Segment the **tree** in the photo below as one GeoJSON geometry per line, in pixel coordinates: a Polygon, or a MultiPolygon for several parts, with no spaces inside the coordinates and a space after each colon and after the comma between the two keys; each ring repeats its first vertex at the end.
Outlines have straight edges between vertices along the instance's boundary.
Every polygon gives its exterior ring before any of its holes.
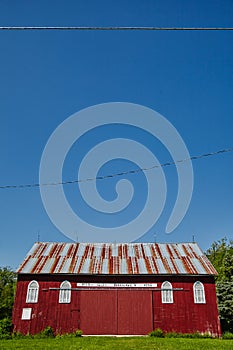
{"type": "Polygon", "coordinates": [[[233,280],[232,278],[230,282],[227,281],[217,282],[217,291],[218,305],[221,323],[222,329],[224,331],[228,331],[233,332],[233,280]]]}
{"type": "Polygon", "coordinates": [[[223,331],[229,331],[233,332],[233,241],[231,240],[228,242],[226,238],[225,238],[213,243],[206,253],[209,259],[212,263],[218,272],[218,275],[216,279],[216,284],[218,303],[221,325],[223,331]]]}
{"type": "Polygon", "coordinates": [[[12,314],[12,310],[14,301],[14,297],[16,282],[16,274],[8,267],[2,267],[4,268],[0,268],[0,319],[9,318],[7,317],[11,318],[12,314]]]}

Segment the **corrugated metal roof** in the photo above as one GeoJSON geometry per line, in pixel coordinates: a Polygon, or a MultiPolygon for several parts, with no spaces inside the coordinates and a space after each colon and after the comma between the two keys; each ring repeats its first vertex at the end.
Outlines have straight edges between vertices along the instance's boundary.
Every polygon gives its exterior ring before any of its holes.
{"type": "Polygon", "coordinates": [[[215,269],[196,243],[174,243],[170,244],[164,243],[124,243],[120,244],[112,243],[67,243],[37,242],[32,247],[17,271],[19,273],[34,274],[111,274],[117,275],[119,274],[128,274],[132,275],[143,274],[164,274],[213,275],[217,274],[215,269]]]}

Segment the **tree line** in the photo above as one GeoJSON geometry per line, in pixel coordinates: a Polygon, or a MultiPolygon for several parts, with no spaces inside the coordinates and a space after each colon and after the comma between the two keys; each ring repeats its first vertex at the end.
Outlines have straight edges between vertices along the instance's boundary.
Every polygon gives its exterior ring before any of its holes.
{"type": "Polygon", "coordinates": [[[218,303],[219,314],[220,318],[222,331],[229,331],[233,333],[233,240],[228,241],[226,238],[222,238],[222,239],[218,241],[213,243],[206,253],[207,256],[219,274],[216,278],[216,287],[218,303]]]}
{"type": "MultiPolygon", "coordinates": [[[[218,303],[219,312],[222,330],[224,332],[228,331],[233,333],[233,240],[228,241],[225,237],[220,240],[214,242],[206,252],[207,256],[219,274],[216,278],[216,287],[218,303]]],[[[0,269],[0,334],[1,332],[1,327],[9,327],[11,320],[16,284],[16,274],[10,267],[4,267],[0,269]]]]}

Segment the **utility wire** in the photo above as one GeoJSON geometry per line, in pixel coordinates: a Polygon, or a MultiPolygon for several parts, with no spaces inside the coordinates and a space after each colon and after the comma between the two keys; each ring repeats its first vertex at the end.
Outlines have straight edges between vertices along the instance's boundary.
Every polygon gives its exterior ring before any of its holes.
{"type": "Polygon", "coordinates": [[[4,185],[0,186],[0,189],[10,189],[29,188],[47,186],[51,186],[64,185],[78,183],[82,183],[90,181],[103,180],[105,179],[117,177],[130,174],[135,174],[140,172],[147,171],[157,168],[169,166],[178,164],[179,163],[183,163],[189,160],[195,160],[212,156],[224,153],[232,152],[233,151],[233,147],[231,147],[231,148],[219,150],[217,151],[199,155],[197,156],[191,156],[190,158],[169,162],[158,165],[154,165],[150,167],[144,168],[135,169],[123,172],[106,175],[102,176],[98,176],[94,178],[89,178],[77,180],[66,181],[62,182],[46,183],[41,184],[37,183],[32,184],[10,185],[4,185]]]}
{"type": "Polygon", "coordinates": [[[13,30],[17,31],[22,30],[52,30],[54,31],[67,30],[90,31],[229,31],[233,30],[233,27],[160,27],[148,26],[144,27],[138,26],[112,26],[108,27],[96,26],[0,26],[0,30],[13,30]]]}

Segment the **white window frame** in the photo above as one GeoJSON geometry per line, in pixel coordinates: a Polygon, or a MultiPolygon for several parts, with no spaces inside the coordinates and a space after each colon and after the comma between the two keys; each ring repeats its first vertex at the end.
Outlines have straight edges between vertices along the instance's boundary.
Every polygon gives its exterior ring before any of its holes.
{"type": "Polygon", "coordinates": [[[172,284],[168,281],[164,281],[162,284],[161,289],[162,289],[161,291],[162,303],[166,304],[170,304],[173,303],[173,295],[172,284]]]}
{"type": "Polygon", "coordinates": [[[205,294],[205,290],[204,286],[200,281],[196,281],[193,286],[194,302],[196,304],[204,304],[206,303],[205,294]]]}
{"type": "Polygon", "coordinates": [[[21,319],[24,320],[30,320],[31,318],[32,308],[23,308],[22,310],[22,314],[21,319]]]}
{"type": "Polygon", "coordinates": [[[26,303],[37,303],[38,301],[39,289],[39,285],[37,281],[34,280],[30,282],[28,286],[26,299],[26,303]]]}
{"type": "Polygon", "coordinates": [[[66,280],[67,281],[63,281],[60,286],[59,299],[59,303],[70,303],[71,301],[71,286],[70,282],[66,280]]]}

